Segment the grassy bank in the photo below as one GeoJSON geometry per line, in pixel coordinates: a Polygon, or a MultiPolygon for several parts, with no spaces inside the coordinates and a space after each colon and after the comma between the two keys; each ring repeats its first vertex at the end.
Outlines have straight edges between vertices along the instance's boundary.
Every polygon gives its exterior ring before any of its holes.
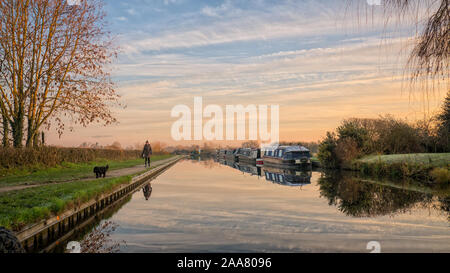
{"type": "MultiPolygon", "coordinates": [[[[132,167],[143,163],[143,159],[139,158],[133,158],[135,159],[121,160],[111,160],[101,159],[86,163],[63,163],[54,167],[36,167],[27,169],[25,168],[20,168],[9,170],[9,173],[0,178],[0,188],[3,187],[34,184],[41,184],[67,181],[92,178],[93,176],[93,168],[96,166],[103,166],[108,164],[111,170],[115,170],[132,167]]],[[[169,158],[172,155],[156,155],[152,157],[152,162],[169,158]]]]}
{"type": "Polygon", "coordinates": [[[25,226],[61,213],[68,209],[75,207],[85,202],[98,197],[104,193],[111,192],[122,184],[126,184],[131,181],[132,176],[121,177],[81,182],[75,182],[45,186],[0,194],[0,225],[12,230],[17,231],[25,226]]]}
{"type": "Polygon", "coordinates": [[[438,183],[447,184],[450,182],[450,163],[450,153],[443,154],[416,154],[382,155],[377,155],[367,156],[353,161],[349,169],[360,171],[362,174],[381,177],[402,178],[409,178],[426,181],[434,181],[438,183]]]}
{"type": "MultiPolygon", "coordinates": [[[[130,183],[133,177],[149,170],[148,169],[132,175],[127,175],[118,177],[101,179],[96,179],[85,181],[79,181],[57,184],[43,185],[39,187],[31,188],[15,191],[0,193],[0,225],[12,230],[17,231],[21,230],[24,226],[58,215],[69,209],[76,207],[92,199],[96,199],[102,195],[113,191],[122,185],[130,183]]],[[[125,162],[120,162],[115,166],[126,166],[130,165],[134,166],[135,161],[127,161],[125,162]]],[[[154,161],[157,159],[161,160],[171,156],[154,156],[154,161]]],[[[141,160],[139,160],[138,164],[142,164],[141,160]]]]}

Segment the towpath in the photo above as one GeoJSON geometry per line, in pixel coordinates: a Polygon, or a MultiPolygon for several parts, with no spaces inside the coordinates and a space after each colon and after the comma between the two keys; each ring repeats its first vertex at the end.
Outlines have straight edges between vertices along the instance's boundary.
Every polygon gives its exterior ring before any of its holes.
{"type": "MultiPolygon", "coordinates": [[[[154,168],[174,159],[174,156],[169,158],[152,162],[150,168],[145,168],[144,164],[138,165],[133,167],[125,168],[109,171],[107,174],[107,178],[121,177],[122,176],[137,174],[150,169],[154,168]]],[[[21,190],[38,187],[50,185],[54,185],[66,183],[86,181],[90,181],[96,179],[94,174],[92,178],[74,179],[65,181],[51,182],[46,183],[44,182],[39,182],[39,184],[34,184],[30,183],[26,185],[10,186],[0,188],[0,194],[3,193],[13,191],[21,190]]]]}

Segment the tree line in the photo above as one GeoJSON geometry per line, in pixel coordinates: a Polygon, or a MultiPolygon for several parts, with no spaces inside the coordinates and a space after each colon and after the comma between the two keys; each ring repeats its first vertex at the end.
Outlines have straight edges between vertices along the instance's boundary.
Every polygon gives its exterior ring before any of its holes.
{"type": "Polygon", "coordinates": [[[353,160],[366,155],[377,154],[399,154],[422,153],[437,153],[450,152],[450,91],[449,91],[439,114],[429,120],[410,123],[405,120],[395,118],[391,116],[385,116],[375,119],[365,119],[353,118],[344,120],[335,132],[328,132],[325,138],[320,142],[318,156],[325,168],[339,168],[344,164],[349,163],[353,160]]]}

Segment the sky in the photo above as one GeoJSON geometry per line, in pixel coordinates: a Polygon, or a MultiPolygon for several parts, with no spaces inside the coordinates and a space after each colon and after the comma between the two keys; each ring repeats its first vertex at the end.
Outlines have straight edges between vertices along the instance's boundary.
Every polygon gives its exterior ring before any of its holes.
{"type": "Polygon", "coordinates": [[[286,141],[316,141],[338,126],[342,120],[350,117],[373,118],[387,114],[414,121],[436,110],[445,94],[435,94],[424,104],[422,92],[411,92],[403,80],[403,70],[415,29],[413,25],[392,23],[385,24],[380,6],[369,5],[363,0],[355,0],[357,4],[348,7],[345,0],[250,0],[246,1],[228,0],[107,0],[105,8],[110,29],[121,51],[111,68],[112,76],[121,97],[120,102],[127,107],[112,109],[120,123],[106,127],[95,125],[84,128],[75,126],[73,132],[66,131],[61,138],[51,132],[49,142],[54,145],[77,146],[84,142],[98,143],[106,145],[118,140],[124,147],[148,140],[165,142],[170,145],[189,144],[193,142],[175,142],[171,136],[171,126],[178,119],[171,117],[172,107],[183,104],[193,108],[194,97],[202,97],[204,105],[215,104],[224,108],[228,105],[280,105],[280,139],[286,141]]]}

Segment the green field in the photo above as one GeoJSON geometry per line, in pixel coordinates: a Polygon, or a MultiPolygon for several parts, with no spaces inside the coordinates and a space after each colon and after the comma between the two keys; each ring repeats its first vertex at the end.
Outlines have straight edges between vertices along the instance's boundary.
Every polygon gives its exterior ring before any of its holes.
{"type": "MultiPolygon", "coordinates": [[[[99,160],[94,162],[84,163],[65,163],[57,167],[51,168],[39,168],[39,167],[26,170],[16,169],[18,170],[10,170],[8,175],[0,177],[0,188],[4,187],[35,184],[42,184],[84,179],[88,179],[93,177],[93,168],[96,166],[103,166],[108,164],[110,168],[109,170],[117,170],[132,167],[139,165],[143,165],[143,159],[139,158],[139,159],[124,160],[120,161],[104,160],[99,160]]],[[[152,157],[152,162],[169,158],[172,155],[156,155],[152,157]]]]}
{"type": "Polygon", "coordinates": [[[124,176],[122,177],[101,179],[90,181],[74,182],[59,184],[49,185],[17,191],[13,191],[0,194],[0,225],[16,231],[21,229],[26,225],[48,218],[53,215],[57,215],[62,212],[75,206],[95,198],[104,193],[111,192],[120,185],[131,182],[132,176],[124,176]]]}
{"type": "Polygon", "coordinates": [[[381,162],[389,164],[407,163],[408,164],[421,164],[426,165],[430,167],[445,167],[449,166],[450,162],[450,153],[445,153],[443,154],[408,154],[386,155],[377,155],[367,156],[361,159],[356,160],[357,162],[366,163],[374,163],[381,162]]]}
{"type": "Polygon", "coordinates": [[[403,178],[410,178],[425,182],[436,182],[442,185],[448,185],[450,181],[450,153],[446,153],[444,154],[409,154],[387,155],[377,155],[367,156],[352,162],[350,169],[359,171],[364,174],[377,176],[380,177],[403,178]]]}
{"type": "MultiPolygon", "coordinates": [[[[111,192],[121,185],[129,183],[133,177],[150,169],[145,169],[135,174],[109,178],[78,181],[56,184],[44,184],[48,182],[42,182],[42,186],[0,193],[0,226],[17,231],[25,226],[61,213],[68,209],[72,208],[90,200],[94,199],[105,193],[111,192]]],[[[56,168],[38,171],[28,176],[15,176],[16,182],[5,182],[9,185],[13,184],[17,185],[33,176],[34,181],[47,181],[51,179],[54,181],[71,179],[76,178],[83,178],[87,170],[89,177],[92,177],[92,167],[100,162],[93,162],[84,164],[73,164],[56,168]]],[[[142,159],[124,161],[108,162],[113,169],[132,167],[142,163],[142,159]]],[[[152,156],[152,162],[172,157],[169,154],[162,156],[152,156]]]]}

